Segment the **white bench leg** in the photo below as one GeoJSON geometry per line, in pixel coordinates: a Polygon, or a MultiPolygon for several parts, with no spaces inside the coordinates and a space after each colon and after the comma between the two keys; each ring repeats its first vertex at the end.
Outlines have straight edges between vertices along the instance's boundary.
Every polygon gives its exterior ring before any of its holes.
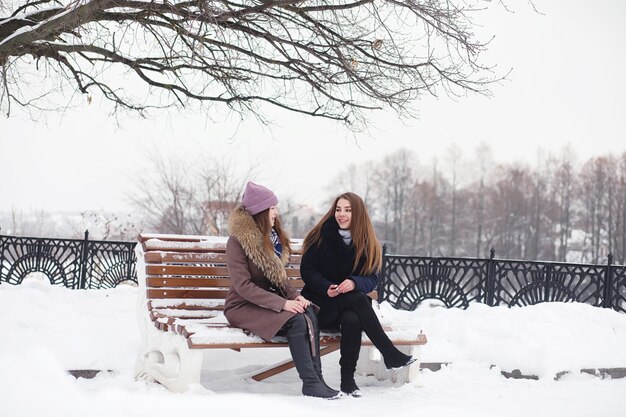
{"type": "Polygon", "coordinates": [[[174,392],[183,392],[189,389],[194,384],[200,384],[203,355],[202,351],[189,349],[187,341],[183,336],[170,332],[161,331],[155,327],[148,313],[148,306],[146,298],[146,281],[144,256],[141,243],[134,249],[137,257],[137,269],[140,296],[138,300],[138,316],[142,347],[137,358],[135,370],[135,378],[145,380],[149,382],[158,382],[174,392]]]}
{"type": "Polygon", "coordinates": [[[148,340],[143,351],[139,356],[136,363],[135,378],[158,382],[174,392],[183,392],[188,390],[192,385],[200,383],[203,355],[201,350],[189,349],[186,339],[182,336],[171,332],[163,332],[155,328],[151,329],[147,328],[148,340]]]}
{"type": "Polygon", "coordinates": [[[421,348],[418,344],[413,346],[407,345],[402,345],[397,348],[404,353],[411,355],[417,359],[414,363],[407,367],[397,371],[388,371],[385,366],[384,362],[378,350],[374,347],[363,347],[357,365],[357,373],[363,375],[376,377],[379,380],[390,380],[395,383],[401,383],[416,382],[419,377],[421,348]]]}
{"type": "Polygon", "coordinates": [[[421,345],[416,345],[414,346],[398,346],[399,350],[406,354],[413,356],[417,360],[407,367],[392,373],[395,378],[394,382],[405,383],[413,383],[418,381],[419,377],[420,366],[421,360],[421,345]]]}

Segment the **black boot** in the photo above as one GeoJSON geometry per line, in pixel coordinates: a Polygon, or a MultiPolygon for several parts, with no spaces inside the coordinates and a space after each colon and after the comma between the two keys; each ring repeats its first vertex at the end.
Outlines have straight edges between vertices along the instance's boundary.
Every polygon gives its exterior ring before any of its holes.
{"type": "Polygon", "coordinates": [[[374,345],[380,352],[383,357],[386,368],[390,370],[394,370],[402,368],[409,365],[416,360],[412,357],[401,352],[395,347],[384,331],[369,300],[366,295],[361,292],[353,292],[345,295],[351,297],[350,303],[361,323],[363,330],[374,345]]]}
{"type": "Polygon", "coordinates": [[[315,369],[313,357],[313,351],[309,342],[310,335],[308,331],[307,324],[304,315],[298,314],[288,321],[287,326],[287,336],[289,347],[297,372],[303,383],[302,390],[302,395],[330,399],[339,397],[339,392],[331,389],[321,382],[315,369]]]}
{"type": "Polygon", "coordinates": [[[361,346],[361,339],[362,329],[360,320],[353,310],[345,310],[340,318],[341,332],[342,335],[340,343],[340,370],[341,380],[340,389],[342,393],[355,397],[361,397],[361,392],[355,381],[354,377],[361,346]]]}
{"type": "Polygon", "coordinates": [[[342,377],[341,382],[340,388],[341,392],[345,394],[353,397],[358,398],[362,396],[362,394],[353,377],[347,378],[342,377]]]}
{"type": "Polygon", "coordinates": [[[329,387],[323,378],[322,369],[319,339],[320,341],[320,333],[319,324],[315,313],[309,306],[305,313],[305,317],[309,320],[310,326],[309,328],[313,329],[313,334],[314,336],[312,342],[314,342],[314,349],[311,351],[314,352],[314,356],[312,357],[314,370],[320,381],[323,384],[330,390],[336,391],[329,387]]]}

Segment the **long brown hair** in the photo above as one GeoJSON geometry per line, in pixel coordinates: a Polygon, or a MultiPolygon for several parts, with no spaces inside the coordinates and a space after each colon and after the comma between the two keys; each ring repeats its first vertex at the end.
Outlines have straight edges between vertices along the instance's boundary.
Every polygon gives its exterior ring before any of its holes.
{"type": "Polygon", "coordinates": [[[350,192],[346,192],[337,197],[328,211],[311,231],[307,235],[303,244],[303,252],[314,245],[319,246],[322,240],[321,230],[323,225],[331,218],[334,218],[338,200],[343,199],[349,201],[352,213],[350,226],[349,228],[354,246],[355,250],[355,262],[352,269],[355,270],[363,257],[364,263],[361,271],[355,271],[356,273],[372,274],[380,271],[382,264],[382,249],[376,237],[373,226],[366,207],[361,197],[354,193],[350,192]]]}
{"type": "MultiPolygon", "coordinates": [[[[272,228],[268,213],[270,209],[267,209],[252,216],[255,222],[261,231],[263,238],[263,246],[267,253],[274,253],[274,248],[270,238],[270,234],[272,228]]],[[[283,229],[278,216],[275,218],[274,229],[275,229],[282,246],[282,250],[289,254],[291,253],[291,249],[289,239],[283,229]]]]}

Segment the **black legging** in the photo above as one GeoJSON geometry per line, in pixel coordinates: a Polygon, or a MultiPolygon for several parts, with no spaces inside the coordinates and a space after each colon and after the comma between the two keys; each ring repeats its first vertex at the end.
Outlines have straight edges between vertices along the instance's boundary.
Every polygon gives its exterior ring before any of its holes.
{"type": "Polygon", "coordinates": [[[353,291],[333,298],[337,308],[337,316],[332,320],[324,315],[324,310],[320,311],[320,328],[339,328],[341,332],[340,352],[341,356],[340,361],[342,379],[348,379],[353,378],[360,351],[363,330],[383,356],[386,364],[404,360],[406,356],[396,348],[385,333],[372,306],[370,299],[362,291],[353,291]]]}

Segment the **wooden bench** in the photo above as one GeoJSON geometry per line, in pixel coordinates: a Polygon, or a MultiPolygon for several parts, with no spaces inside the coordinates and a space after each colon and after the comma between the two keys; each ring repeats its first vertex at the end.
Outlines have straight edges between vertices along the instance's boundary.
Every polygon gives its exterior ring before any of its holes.
{"type": "MultiPolygon", "coordinates": [[[[193,384],[199,384],[203,359],[203,350],[223,348],[237,350],[252,348],[287,347],[286,340],[265,341],[253,334],[229,325],[223,314],[223,305],[229,286],[229,276],[225,261],[226,237],[148,234],[141,234],[136,248],[138,281],[140,289],[138,310],[142,335],[142,348],[136,363],[136,378],[158,382],[175,392],[184,392],[193,384]]],[[[393,373],[386,370],[377,350],[372,347],[369,353],[363,351],[357,367],[358,373],[405,382],[415,379],[419,370],[419,360],[409,367],[393,373]]],[[[426,343],[426,336],[413,330],[398,331],[383,323],[390,337],[401,350],[418,358],[420,346],[426,343]]],[[[296,249],[287,267],[287,274],[295,286],[301,288],[303,283],[300,277],[300,263],[301,255],[296,249]]],[[[295,365],[289,359],[251,375],[252,379],[259,381],[291,368],[295,365]]],[[[339,335],[322,333],[320,341],[321,356],[339,350],[339,335]]],[[[364,337],[363,346],[372,346],[370,341],[364,337]]],[[[298,241],[293,244],[298,249],[298,241]]]]}

